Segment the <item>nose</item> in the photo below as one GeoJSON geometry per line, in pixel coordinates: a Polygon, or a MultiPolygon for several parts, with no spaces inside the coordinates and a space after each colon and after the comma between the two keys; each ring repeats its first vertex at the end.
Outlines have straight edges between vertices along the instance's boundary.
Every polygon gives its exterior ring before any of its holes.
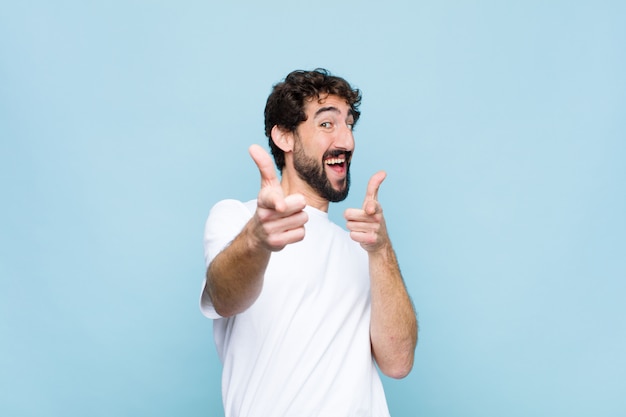
{"type": "Polygon", "coordinates": [[[336,138],[335,142],[335,146],[340,149],[344,149],[350,151],[352,151],[354,147],[354,139],[352,130],[349,125],[345,124],[338,129],[336,138]]]}

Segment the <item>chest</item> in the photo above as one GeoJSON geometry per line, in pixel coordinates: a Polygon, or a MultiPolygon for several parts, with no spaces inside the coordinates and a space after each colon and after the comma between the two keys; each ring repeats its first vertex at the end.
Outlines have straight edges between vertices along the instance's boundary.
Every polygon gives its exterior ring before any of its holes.
{"type": "Polygon", "coordinates": [[[297,298],[303,303],[308,302],[329,303],[368,298],[370,283],[369,279],[368,262],[366,252],[357,244],[351,240],[347,234],[339,231],[321,229],[316,231],[307,230],[307,235],[303,241],[288,246],[282,251],[273,254],[266,272],[263,292],[273,295],[272,299],[290,298],[297,298]]]}

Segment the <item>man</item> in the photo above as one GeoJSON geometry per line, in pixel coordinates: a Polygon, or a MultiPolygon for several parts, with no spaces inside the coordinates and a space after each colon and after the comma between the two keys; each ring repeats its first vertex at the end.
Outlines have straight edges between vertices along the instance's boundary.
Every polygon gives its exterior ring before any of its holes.
{"type": "Polygon", "coordinates": [[[345,210],[348,232],[328,220],[329,202],[341,201],[347,196],[350,182],[349,169],[354,146],[353,128],[359,117],[360,92],[342,79],[320,69],[313,71],[294,71],[272,89],[265,110],[265,130],[281,179],[277,178],[270,155],[256,144],[248,149],[260,172],[261,186],[257,199],[245,203],[226,199],[213,206],[205,228],[205,259],[208,265],[201,300],[202,313],[214,320],[214,334],[219,356],[223,364],[222,391],[226,416],[299,416],[390,416],[376,365],[385,375],[401,379],[411,371],[417,338],[417,320],[394,254],[377,194],[385,175],[382,171],[371,176],[362,208],[345,210]]]}

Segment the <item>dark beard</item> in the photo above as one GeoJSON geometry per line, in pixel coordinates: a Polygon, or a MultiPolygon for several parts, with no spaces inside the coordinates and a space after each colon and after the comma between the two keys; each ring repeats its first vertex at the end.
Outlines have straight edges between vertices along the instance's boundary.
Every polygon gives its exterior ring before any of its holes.
{"type": "Polygon", "coordinates": [[[326,160],[328,156],[336,156],[339,154],[345,154],[347,167],[346,176],[343,189],[338,190],[334,189],[325,172],[323,161],[320,165],[312,158],[306,155],[301,147],[296,144],[294,151],[294,167],[299,177],[315,190],[321,197],[331,202],[339,202],[344,200],[348,195],[350,184],[350,177],[349,166],[350,152],[342,151],[329,151],[323,156],[322,161],[326,160]]]}

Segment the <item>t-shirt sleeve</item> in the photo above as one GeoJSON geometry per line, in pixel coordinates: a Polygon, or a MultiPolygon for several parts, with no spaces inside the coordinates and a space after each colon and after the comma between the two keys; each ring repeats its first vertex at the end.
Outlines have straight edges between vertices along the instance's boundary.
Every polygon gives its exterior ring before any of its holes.
{"type": "MultiPolygon", "coordinates": [[[[251,204],[245,204],[236,200],[224,200],[217,203],[211,210],[205,224],[204,237],[204,258],[206,268],[210,264],[214,257],[229,245],[232,241],[241,231],[252,215],[250,208],[251,204]]],[[[202,288],[200,302],[200,309],[205,316],[212,319],[216,319],[220,317],[215,310],[209,297],[205,294],[204,290],[206,283],[206,276],[202,288]]]]}

